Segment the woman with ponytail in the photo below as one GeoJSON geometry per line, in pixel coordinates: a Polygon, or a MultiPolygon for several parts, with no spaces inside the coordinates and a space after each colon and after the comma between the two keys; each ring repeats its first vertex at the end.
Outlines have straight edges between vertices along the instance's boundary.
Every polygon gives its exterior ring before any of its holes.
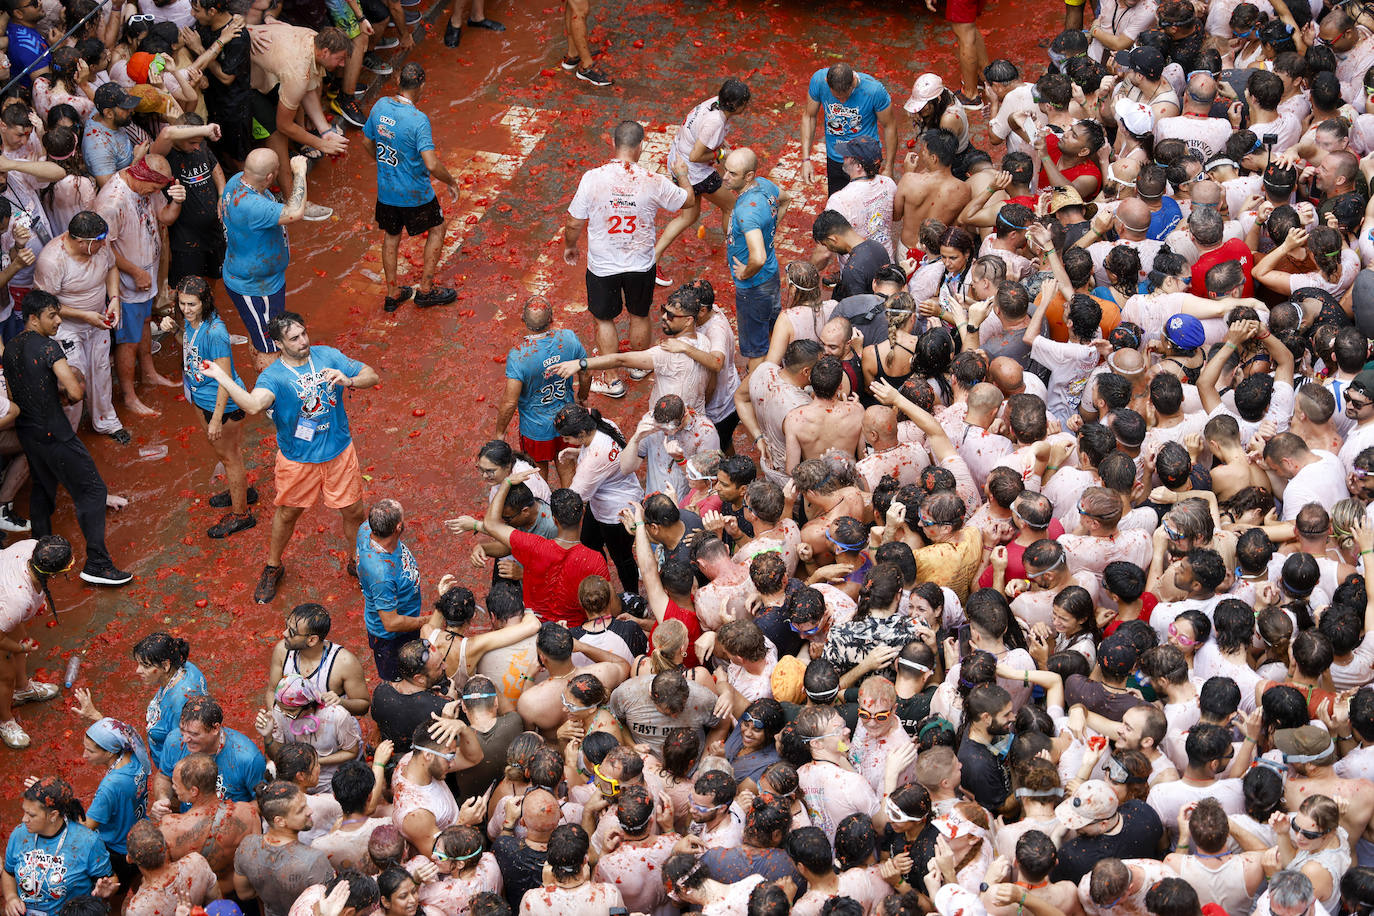
{"type": "MultiPolygon", "coordinates": [[[[207,682],[198,667],[188,661],[190,646],[185,639],[160,631],[149,634],[136,643],[132,651],[138,677],[144,685],[156,689],[148,705],[146,718],[149,749],[155,760],[161,756],[164,743],[171,731],[179,727],[182,709],[190,697],[208,694],[207,682]]],[[[89,689],[78,688],[73,692],[78,702],[74,710],[92,722],[105,718],[94,705],[89,689]]]]}
{"type": "Polygon", "coordinates": [[[841,690],[854,685],[871,673],[881,673],[890,679],[895,677],[894,660],[908,643],[920,640],[923,626],[907,615],[898,613],[901,604],[903,580],[900,568],[892,563],[880,563],[869,570],[859,591],[856,613],[851,621],[832,626],[827,637],[823,657],[841,671],[841,690]]]}
{"type": "Polygon", "coordinates": [[[59,694],[57,685],[32,681],[28,675],[28,655],[38,649],[38,642],[28,634],[27,624],[49,606],[56,621],[56,610],[47,584],[49,577],[71,568],[73,555],[69,542],[61,536],[47,535],[41,538],[22,540],[0,552],[0,580],[6,584],[0,598],[0,652],[7,653],[7,658],[0,662],[0,740],[13,749],[21,749],[29,746],[29,738],[14,715],[13,707],[24,703],[51,700],[59,694]]]}
{"type": "Polygon", "coordinates": [[[818,268],[808,260],[797,260],[786,264],[783,275],[790,297],[775,323],[771,335],[769,350],[764,360],[781,365],[786,348],[796,339],[819,341],[822,328],[832,315],[837,304],[835,300],[826,298],[818,268]]]}
{"type": "Polygon", "coordinates": [[[915,371],[918,339],[913,333],[918,316],[917,306],[911,295],[903,290],[890,297],[885,304],[887,323],[887,338],[863,349],[862,358],[865,386],[870,388],[874,381],[880,379],[899,389],[915,371]]]}
{"type": "Polygon", "coordinates": [[[1344,237],[1340,231],[1326,226],[1318,226],[1309,233],[1300,227],[1291,229],[1281,244],[1255,264],[1252,273],[1253,279],[1267,288],[1284,295],[1290,295],[1293,290],[1311,287],[1324,291],[1339,299],[1351,288],[1360,269],[1360,261],[1357,254],[1346,246],[1344,237]],[[1286,258],[1299,263],[1310,262],[1314,269],[1305,273],[1291,273],[1276,269],[1286,258]]]}
{"type": "Polygon", "coordinates": [[[623,589],[629,592],[638,591],[639,577],[633,553],[633,537],[620,522],[619,513],[624,507],[644,501],[644,492],[637,476],[622,472],[619,460],[621,451],[626,445],[626,438],[615,424],[602,418],[599,411],[574,403],[561,409],[555,417],[555,427],[558,434],[576,448],[575,457],[565,458],[569,451],[559,455],[558,470],[562,485],[576,492],[588,506],[582,522],[581,543],[593,550],[607,553],[617,569],[623,589]]]}
{"type": "Polygon", "coordinates": [[[59,913],[69,899],[87,895],[107,898],[120,889],[106,847],[96,832],[80,823],[86,814],[70,783],[60,778],[50,776],[28,781],[22,795],[23,820],[11,833],[8,840],[4,878],[7,913],[14,902],[20,902],[28,914],[59,913]]]}

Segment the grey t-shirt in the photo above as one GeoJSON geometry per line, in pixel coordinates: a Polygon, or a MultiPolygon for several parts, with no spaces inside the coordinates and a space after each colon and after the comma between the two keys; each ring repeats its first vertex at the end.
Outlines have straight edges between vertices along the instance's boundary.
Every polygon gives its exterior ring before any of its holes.
{"type": "Polygon", "coordinates": [[[523,721],[517,712],[511,712],[497,718],[491,729],[485,732],[473,729],[483,753],[483,759],[477,765],[457,772],[450,777],[455,796],[461,801],[484,794],[491,785],[503,776],[509,745],[524,729],[523,721]]]}
{"type": "Polygon", "coordinates": [[[263,835],[251,835],[244,838],[236,851],[234,859],[234,871],[247,879],[254,889],[262,904],[265,916],[287,916],[292,905],[304,890],[313,885],[326,883],[334,877],[335,871],[324,853],[298,843],[290,843],[278,846],[265,844],[263,835]]]}
{"type": "Polygon", "coordinates": [[[884,297],[869,292],[841,299],[830,316],[848,318],[852,324],[863,336],[863,343],[865,347],[874,345],[887,338],[887,322],[884,297]]]}
{"type": "Polygon", "coordinates": [[[653,702],[650,695],[652,682],[656,675],[645,674],[625,682],[615,689],[610,698],[609,709],[631,732],[635,743],[647,744],[656,754],[660,752],[665,741],[666,729],[681,727],[696,728],[704,741],[706,727],[713,726],[717,721],[712,714],[717,697],[701,685],[688,681],[689,696],[682,712],[675,716],[664,715],[653,702]]]}

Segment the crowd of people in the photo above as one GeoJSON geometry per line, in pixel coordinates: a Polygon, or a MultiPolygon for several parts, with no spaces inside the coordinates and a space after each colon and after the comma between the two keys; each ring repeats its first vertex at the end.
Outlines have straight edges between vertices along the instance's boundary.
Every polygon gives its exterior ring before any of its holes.
{"type": "MultiPolygon", "coordinates": [[[[181,385],[227,478],[213,539],[256,527],[242,453],[243,423],[266,412],[276,433],[270,533],[253,600],[282,603],[282,634],[254,685],[251,709],[224,708],[226,671],[195,663],[219,649],[156,630],[131,650],[147,722],[135,726],[99,711],[130,688],[116,679],[71,692],[85,762],[103,772],[89,802],[50,761],[34,761],[0,874],[6,916],[165,916],[447,916],[648,914],[882,916],[1361,916],[1374,910],[1374,558],[1374,12],[1361,3],[1171,0],[1071,1],[1045,60],[989,59],[972,0],[948,1],[961,85],[923,72],[898,111],[884,82],[842,60],[815,71],[800,99],[802,170],[790,188],[731,134],[761,132],[749,84],[732,76],[686,114],[663,162],[647,162],[641,122],[614,124],[608,160],[568,187],[563,260],[585,270],[586,312],[572,327],[543,295],[524,303],[490,438],[474,456],[487,498],[444,522],[471,568],[458,577],[411,550],[400,494],[366,494],[344,390],[376,387],[384,372],[313,339],[286,291],[287,225],[330,217],[308,188],[309,159],[341,153],[351,124],[375,152],[386,313],[455,301],[439,277],[446,219],[435,185],[458,197],[423,110],[426,71],[412,60],[364,116],[360,73],[390,74],[379,52],[413,45],[407,2],[256,3],[195,0],[105,10],[91,0],[6,0],[9,83],[0,94],[0,329],[6,397],[0,399],[0,529],[25,536],[0,552],[0,740],[19,751],[31,743],[14,707],[57,699],[60,687],[30,678],[31,624],[54,607],[48,580],[74,568],[79,549],[51,528],[60,485],[75,503],[89,584],[129,583],[103,544],[109,490],[77,430],[130,443],[123,419],[150,414],[138,385],[181,385]],[[366,632],[344,630],[284,559],[298,520],[318,502],[338,512],[366,632]],[[728,285],[676,274],[674,244],[702,220],[705,200],[723,217],[728,285]],[[805,241],[778,235],[786,214],[822,179],[828,192],[805,241]],[[397,264],[402,235],[425,236],[419,281],[404,286],[397,264]],[[236,365],[219,280],[256,359],[236,365]],[[182,352],[180,382],[156,372],[152,336],[182,352]],[[645,413],[609,410],[639,382],[650,388],[645,413]],[[802,241],[806,256],[780,262],[779,241],[802,241]]],[[[587,0],[568,0],[564,69],[606,86],[586,39],[587,0]]],[[[459,0],[443,38],[504,27],[459,0]]]]}

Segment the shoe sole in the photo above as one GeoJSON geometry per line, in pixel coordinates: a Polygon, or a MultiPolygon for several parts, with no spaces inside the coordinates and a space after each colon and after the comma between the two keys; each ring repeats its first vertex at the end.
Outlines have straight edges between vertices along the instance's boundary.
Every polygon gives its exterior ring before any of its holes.
{"type": "Polygon", "coordinates": [[[353,126],[360,129],[365,125],[365,121],[355,119],[347,114],[341,114],[342,118],[348,123],[353,126]]]}
{"type": "Polygon", "coordinates": [[[313,216],[305,216],[302,218],[306,221],[327,221],[333,214],[332,210],[328,213],[323,215],[313,216]]]}
{"type": "Polygon", "coordinates": [[[127,584],[132,581],[133,577],[130,573],[125,578],[119,579],[108,578],[91,574],[84,571],[79,574],[81,579],[86,582],[92,584],[108,586],[121,586],[127,584]]]}
{"type": "Polygon", "coordinates": [[[31,524],[27,526],[21,527],[13,523],[0,521],[0,531],[11,533],[26,533],[31,531],[31,524]]]}
{"type": "Polygon", "coordinates": [[[20,750],[30,747],[31,739],[25,734],[23,742],[13,741],[7,736],[0,737],[4,744],[11,749],[20,750]]]}
{"type": "Polygon", "coordinates": [[[580,62],[576,63],[570,64],[565,61],[560,61],[560,66],[566,71],[575,71],[580,66],[580,62]]]}
{"type": "Polygon", "coordinates": [[[672,284],[671,280],[666,279],[657,277],[656,276],[655,281],[656,285],[660,287],[670,287],[672,284]]]}
{"type": "Polygon", "coordinates": [[[384,39],[372,48],[375,51],[382,51],[394,49],[399,47],[399,41],[395,39],[384,39]]]}
{"type": "MultiPolygon", "coordinates": [[[[384,77],[389,76],[394,72],[394,68],[389,67],[381,68],[368,67],[366,66],[363,68],[376,75],[384,77]]],[[[357,126],[362,126],[361,124],[357,124],[357,126]]],[[[357,123],[351,121],[349,123],[357,123]]]]}
{"type": "Polygon", "coordinates": [[[623,389],[616,391],[604,389],[593,389],[591,393],[617,399],[624,397],[627,392],[623,389]]]}
{"type": "Polygon", "coordinates": [[[585,75],[580,71],[575,74],[579,80],[585,81],[597,87],[605,87],[613,84],[613,80],[607,79],[603,81],[600,81],[585,75]]]}

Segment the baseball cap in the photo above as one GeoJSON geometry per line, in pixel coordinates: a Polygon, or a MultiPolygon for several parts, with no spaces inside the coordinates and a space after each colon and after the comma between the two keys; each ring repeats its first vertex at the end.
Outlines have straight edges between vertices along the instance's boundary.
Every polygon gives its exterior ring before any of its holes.
{"type": "Polygon", "coordinates": [[[1359,391],[1368,398],[1374,399],[1374,370],[1363,370],[1356,375],[1351,381],[1348,387],[1359,391]]]}
{"type": "Polygon", "coordinates": [[[863,164],[876,165],[881,164],[882,152],[881,144],[875,138],[861,134],[846,141],[842,141],[836,145],[836,152],[843,157],[851,157],[863,164]]]}
{"type": "Polygon", "coordinates": [[[1115,679],[1126,678],[1135,668],[1140,654],[1134,644],[1126,638],[1114,635],[1107,639],[1100,645],[1098,653],[1098,662],[1104,674],[1115,679]]]}
{"type": "Polygon", "coordinates": [[[1165,64],[1164,56],[1157,48],[1145,46],[1139,46],[1132,49],[1118,52],[1115,57],[1116,64],[1139,73],[1148,79],[1155,80],[1159,79],[1162,75],[1165,64]]]}
{"type": "Polygon", "coordinates": [[[128,93],[118,84],[114,82],[106,82],[97,89],[94,96],[94,103],[97,111],[102,111],[116,107],[131,110],[137,107],[141,102],[138,98],[128,93]]]}
{"type": "Polygon", "coordinates": [[[1056,806],[1055,816],[1059,823],[1073,830],[1078,830],[1089,824],[1110,818],[1117,812],[1118,804],[1117,796],[1111,786],[1103,780],[1089,780],[1082,783],[1071,796],[1056,806]]]}
{"type": "Polygon", "coordinates": [[[1274,734],[1274,746],[1282,752],[1286,763],[1313,763],[1327,760],[1335,755],[1336,747],[1328,731],[1316,726],[1306,725],[1301,727],[1276,730],[1274,734]]]}
{"type": "Polygon", "coordinates": [[[1117,122],[1133,135],[1142,135],[1151,133],[1153,129],[1153,115],[1149,106],[1141,102],[1129,99],[1123,98],[1117,100],[1113,109],[1117,122]]]}
{"type": "Polygon", "coordinates": [[[914,114],[920,111],[924,106],[938,97],[945,91],[945,86],[940,76],[933,73],[926,73],[919,76],[914,82],[911,94],[903,108],[909,113],[914,114]]]}
{"type": "Polygon", "coordinates": [[[1182,350],[1193,350],[1205,343],[1205,331],[1199,319],[1190,315],[1179,313],[1170,317],[1165,324],[1164,333],[1168,340],[1182,350]]]}

